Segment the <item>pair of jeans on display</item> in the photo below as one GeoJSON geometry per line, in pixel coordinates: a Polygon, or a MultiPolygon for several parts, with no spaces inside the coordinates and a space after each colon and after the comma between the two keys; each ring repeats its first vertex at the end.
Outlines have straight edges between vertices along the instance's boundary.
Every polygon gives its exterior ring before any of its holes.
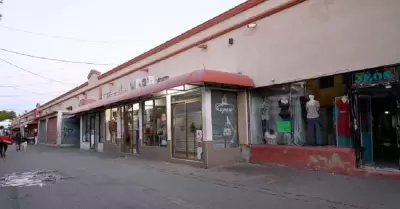
{"type": "Polygon", "coordinates": [[[308,143],[311,144],[315,144],[312,142],[314,142],[318,145],[322,145],[320,129],[320,126],[318,118],[308,118],[307,121],[307,127],[308,143]]]}

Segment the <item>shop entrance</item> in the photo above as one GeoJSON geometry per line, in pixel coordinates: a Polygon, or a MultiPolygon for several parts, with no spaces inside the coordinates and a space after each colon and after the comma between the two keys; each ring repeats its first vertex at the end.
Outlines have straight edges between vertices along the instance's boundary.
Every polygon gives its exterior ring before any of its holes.
{"type": "Polygon", "coordinates": [[[399,142],[400,138],[399,132],[400,124],[400,88],[399,84],[395,84],[391,85],[386,85],[369,87],[358,90],[357,100],[358,110],[359,129],[361,138],[362,154],[363,162],[365,166],[371,166],[379,168],[400,168],[399,164],[400,162],[399,142]]]}
{"type": "Polygon", "coordinates": [[[95,137],[95,117],[96,116],[92,115],[91,114],[89,123],[90,133],[90,137],[89,141],[90,145],[90,149],[93,149],[94,150],[96,146],[95,137]]]}
{"type": "Polygon", "coordinates": [[[197,136],[202,129],[202,103],[200,98],[196,99],[181,101],[172,105],[172,125],[173,157],[177,158],[181,158],[195,160],[202,160],[202,147],[201,142],[198,141],[197,136]]]}

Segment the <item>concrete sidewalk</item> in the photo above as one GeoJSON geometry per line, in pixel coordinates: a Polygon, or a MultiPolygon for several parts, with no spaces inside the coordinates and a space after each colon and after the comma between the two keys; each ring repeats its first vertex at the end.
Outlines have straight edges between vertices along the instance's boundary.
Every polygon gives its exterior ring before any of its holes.
{"type": "MultiPolygon", "coordinates": [[[[27,171],[34,169],[58,170],[66,175],[79,177],[79,179],[45,188],[20,190],[18,195],[32,195],[25,202],[21,200],[20,204],[39,209],[56,207],[62,204],[77,204],[66,208],[104,208],[117,207],[106,201],[111,199],[119,204],[128,205],[141,204],[142,208],[243,208],[270,208],[274,209],[325,208],[367,208],[374,209],[399,208],[400,200],[400,182],[392,180],[369,179],[356,177],[350,177],[270,165],[256,165],[240,164],[209,169],[203,169],[177,164],[156,161],[142,160],[138,158],[112,158],[99,153],[69,148],[53,148],[41,146],[30,146],[27,152],[10,152],[7,159],[0,161],[0,177],[6,173],[27,171]],[[73,194],[72,199],[64,199],[60,197],[73,194]],[[164,207],[166,201],[170,203],[170,207],[164,207]],[[109,197],[102,201],[101,197],[109,197]],[[93,203],[94,198],[99,201],[93,203]]],[[[3,189],[0,187],[0,203],[3,189]]]]}

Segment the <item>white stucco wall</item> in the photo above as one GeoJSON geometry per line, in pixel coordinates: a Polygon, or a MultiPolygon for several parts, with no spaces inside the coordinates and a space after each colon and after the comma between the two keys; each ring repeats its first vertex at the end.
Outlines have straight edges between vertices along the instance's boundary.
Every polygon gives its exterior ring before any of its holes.
{"type": "MultiPolygon", "coordinates": [[[[208,49],[204,50],[195,47],[157,63],[147,66],[149,73],[141,71],[131,73],[126,76],[113,80],[119,76],[154,61],[227,28],[239,22],[293,0],[268,0],[258,6],[246,11],[155,54],[111,75],[99,80],[93,78],[89,80],[89,86],[69,95],[79,95],[86,90],[101,84],[103,94],[109,91],[130,90],[129,82],[133,79],[151,75],[158,77],[168,76],[172,77],[196,70],[205,68],[231,72],[235,73],[240,72],[253,78],[258,86],[263,86],[303,79],[353,70],[357,70],[390,64],[400,63],[400,16],[397,10],[400,6],[400,0],[309,0],[260,20],[256,21],[258,27],[252,28],[242,27],[212,40],[207,42],[208,49]],[[227,44],[229,37],[234,39],[234,45],[227,44]]],[[[99,90],[96,88],[87,92],[88,98],[94,97],[98,99],[99,90]]]]}

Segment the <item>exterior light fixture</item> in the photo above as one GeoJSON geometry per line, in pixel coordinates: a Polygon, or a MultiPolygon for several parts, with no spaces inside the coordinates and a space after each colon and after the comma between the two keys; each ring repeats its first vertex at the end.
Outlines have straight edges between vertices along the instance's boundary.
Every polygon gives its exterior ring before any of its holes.
{"type": "Polygon", "coordinates": [[[197,46],[199,48],[205,50],[208,48],[207,44],[201,44],[197,46]]]}
{"type": "Polygon", "coordinates": [[[253,28],[257,27],[257,23],[251,23],[246,26],[249,28],[253,28]]]}

